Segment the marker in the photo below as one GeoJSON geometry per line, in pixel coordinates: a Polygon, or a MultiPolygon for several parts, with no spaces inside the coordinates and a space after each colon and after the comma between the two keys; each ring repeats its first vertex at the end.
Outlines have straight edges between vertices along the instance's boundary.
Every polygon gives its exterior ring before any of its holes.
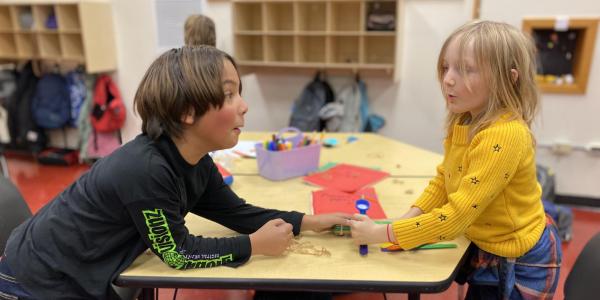
{"type": "MultiPolygon", "coordinates": [[[[364,199],[364,194],[360,199],[356,201],[355,205],[358,210],[360,214],[365,215],[370,206],[370,202],[368,200],[364,199]]],[[[364,256],[368,254],[368,245],[360,245],[359,248],[359,252],[361,256],[364,256]]]]}

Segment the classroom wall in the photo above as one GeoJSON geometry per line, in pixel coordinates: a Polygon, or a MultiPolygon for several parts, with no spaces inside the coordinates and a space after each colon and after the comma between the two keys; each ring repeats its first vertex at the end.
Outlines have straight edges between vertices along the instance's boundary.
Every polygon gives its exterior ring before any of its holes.
{"type": "MultiPolygon", "coordinates": [[[[471,18],[473,0],[399,0],[403,2],[399,39],[397,81],[390,77],[362,77],[367,84],[372,111],[381,115],[388,121],[380,134],[441,153],[445,110],[435,75],[435,65],[439,49],[443,41],[452,30],[471,18]]],[[[153,0],[129,0],[125,1],[113,1],[118,50],[119,70],[116,75],[129,109],[137,86],[147,67],[158,54],[156,43],[156,25],[153,0]]],[[[579,145],[600,140],[598,133],[600,118],[593,118],[594,113],[600,111],[600,88],[597,84],[600,74],[598,66],[600,47],[597,42],[586,96],[570,96],[544,95],[542,101],[541,122],[536,123],[535,132],[539,142],[544,143],[560,139],[568,139],[579,145]]],[[[293,100],[299,95],[304,85],[312,79],[314,73],[301,70],[269,70],[242,75],[243,95],[250,108],[246,118],[245,130],[273,131],[287,125],[293,100]]],[[[556,157],[541,147],[538,151],[540,162],[553,167],[557,174],[558,193],[563,194],[600,198],[600,186],[591,180],[600,177],[600,158],[581,151],[576,151],[564,157],[556,157]]],[[[556,0],[546,1],[541,8],[539,2],[531,0],[525,1],[510,0],[506,1],[482,1],[481,13],[483,18],[505,21],[520,27],[522,15],[585,14],[600,14],[600,2],[588,0],[574,0],[567,2],[556,0]]],[[[233,49],[231,22],[232,15],[230,1],[203,1],[204,13],[215,19],[217,31],[217,47],[231,53],[233,49]]],[[[134,117],[130,108],[127,122],[123,131],[124,140],[129,140],[139,133],[140,120],[134,117]]],[[[329,79],[336,90],[353,78],[349,76],[331,75],[329,79]]]]}
{"type": "MultiPolygon", "coordinates": [[[[557,190],[559,194],[587,197],[600,198],[600,186],[597,181],[600,176],[600,156],[591,154],[583,150],[576,150],[567,155],[561,156],[554,155],[547,146],[559,141],[568,141],[574,146],[582,148],[592,142],[600,143],[600,85],[600,33],[596,38],[586,95],[542,94],[542,106],[540,116],[534,130],[539,144],[537,157],[538,162],[552,167],[557,177],[557,190]]],[[[481,12],[482,18],[504,21],[517,26],[521,26],[522,16],[552,16],[559,15],[600,17],[600,1],[588,0],[572,0],[568,1],[556,0],[539,1],[529,0],[506,0],[502,1],[482,1],[481,12]]]]}

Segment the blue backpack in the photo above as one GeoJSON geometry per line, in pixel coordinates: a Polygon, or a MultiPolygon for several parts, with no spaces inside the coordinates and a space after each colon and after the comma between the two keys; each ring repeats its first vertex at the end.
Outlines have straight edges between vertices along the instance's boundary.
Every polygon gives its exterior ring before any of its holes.
{"type": "Polygon", "coordinates": [[[83,73],[76,71],[71,71],[65,76],[68,90],[70,94],[71,108],[71,116],[68,125],[72,127],[77,127],[80,114],[81,108],[87,96],[87,88],[85,84],[85,76],[83,73]]]}
{"type": "Polygon", "coordinates": [[[71,99],[66,80],[62,75],[50,73],[43,76],[37,84],[34,96],[32,100],[31,112],[34,120],[37,125],[43,128],[50,129],[62,128],[71,120],[71,99]]]}

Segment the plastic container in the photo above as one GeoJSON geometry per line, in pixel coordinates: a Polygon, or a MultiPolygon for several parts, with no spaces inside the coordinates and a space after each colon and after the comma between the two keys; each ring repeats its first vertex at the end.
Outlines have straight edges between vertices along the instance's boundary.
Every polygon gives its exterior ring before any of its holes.
{"type": "Polygon", "coordinates": [[[289,127],[280,130],[276,137],[281,138],[284,132],[296,132],[295,136],[283,139],[286,141],[291,141],[294,148],[290,150],[272,151],[266,150],[263,143],[258,143],[255,145],[257,162],[260,175],[271,180],[277,181],[305,175],[318,169],[320,156],[321,145],[317,142],[306,146],[296,147],[303,139],[303,134],[297,128],[289,127]]]}

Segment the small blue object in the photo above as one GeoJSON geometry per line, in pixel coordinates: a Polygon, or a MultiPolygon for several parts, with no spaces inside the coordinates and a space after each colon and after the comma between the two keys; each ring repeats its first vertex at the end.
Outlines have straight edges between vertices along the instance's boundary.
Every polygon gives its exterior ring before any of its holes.
{"type": "MultiPolygon", "coordinates": [[[[367,211],[368,210],[370,206],[370,202],[368,200],[364,199],[360,198],[362,199],[357,200],[355,204],[356,207],[360,214],[366,215],[367,211]]],[[[361,256],[364,256],[368,254],[368,245],[360,245],[359,248],[359,252],[361,256]]]]}
{"type": "Polygon", "coordinates": [[[224,183],[225,183],[230,186],[231,184],[232,186],[233,180],[233,176],[230,175],[230,176],[223,177],[224,183]]]}
{"type": "Polygon", "coordinates": [[[338,142],[336,138],[328,138],[323,140],[323,145],[326,147],[334,147],[338,145],[338,142]]]}
{"type": "Polygon", "coordinates": [[[349,136],[347,139],[347,143],[351,143],[357,141],[358,139],[357,137],[353,136],[349,136]]]}

